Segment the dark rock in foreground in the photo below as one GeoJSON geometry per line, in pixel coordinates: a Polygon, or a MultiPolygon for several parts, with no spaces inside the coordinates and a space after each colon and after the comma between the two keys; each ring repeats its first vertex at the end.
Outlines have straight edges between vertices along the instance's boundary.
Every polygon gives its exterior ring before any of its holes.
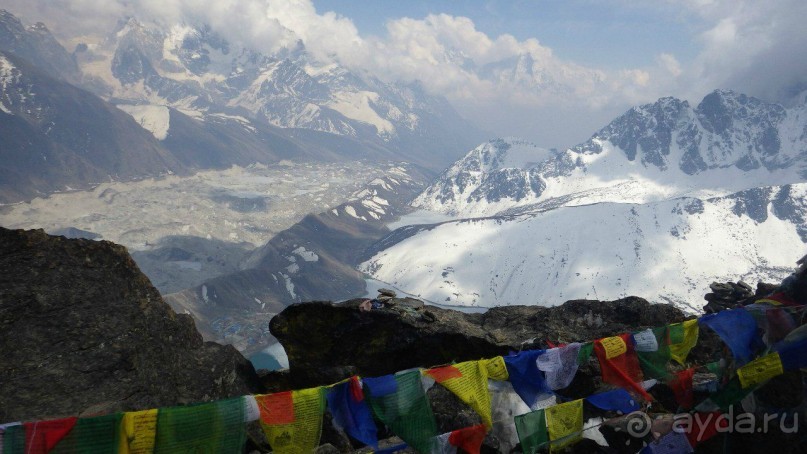
{"type": "Polygon", "coordinates": [[[190,316],[175,314],[131,259],[124,247],[107,242],[48,236],[42,231],[0,230],[0,384],[0,421],[31,420],[151,408],[218,399],[260,391],[256,374],[251,364],[232,347],[203,341],[190,316]]]}
{"type": "Polygon", "coordinates": [[[646,327],[660,326],[684,320],[686,316],[672,305],[652,304],[641,298],[630,297],[610,302],[575,300],[556,307],[522,306],[497,307],[479,315],[424,305],[421,301],[413,299],[395,299],[394,304],[384,309],[361,311],[357,308],[362,300],[351,300],[341,304],[315,302],[292,305],[271,320],[270,329],[284,347],[289,358],[292,381],[296,387],[330,384],[354,373],[364,376],[380,376],[413,367],[427,367],[446,363],[505,355],[512,351],[547,347],[547,342],[584,342],[646,327]]]}

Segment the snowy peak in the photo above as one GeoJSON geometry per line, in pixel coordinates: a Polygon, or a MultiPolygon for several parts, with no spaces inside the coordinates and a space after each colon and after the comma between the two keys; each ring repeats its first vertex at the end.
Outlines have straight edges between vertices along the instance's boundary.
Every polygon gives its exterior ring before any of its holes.
{"type": "Polygon", "coordinates": [[[28,27],[24,27],[21,21],[8,11],[0,9],[0,50],[12,53],[24,59],[45,71],[52,77],[73,82],[79,80],[79,71],[77,65],[70,55],[56,40],[45,25],[41,23],[37,23],[28,27]]]}
{"type": "Polygon", "coordinates": [[[386,83],[336,64],[323,64],[310,57],[301,42],[296,41],[272,54],[264,54],[254,49],[238,47],[226,41],[205,24],[178,23],[168,26],[141,22],[133,17],[119,23],[118,28],[101,42],[84,44],[76,55],[82,69],[93,82],[93,91],[120,104],[146,104],[168,106],[197,119],[213,114],[243,116],[266,125],[319,131],[371,142],[400,153],[400,158],[433,168],[441,168],[451,162],[475,140],[472,127],[459,116],[447,102],[410,87],[386,83]]]}
{"type": "Polygon", "coordinates": [[[541,169],[537,166],[552,157],[552,152],[525,141],[514,139],[495,139],[479,146],[449,168],[413,202],[412,206],[455,214],[472,214],[481,215],[493,210],[506,208],[515,204],[533,202],[541,195],[546,186],[541,177],[541,169]]]}
{"type": "Polygon", "coordinates": [[[329,212],[337,217],[348,216],[364,222],[388,221],[400,215],[403,207],[411,198],[411,194],[421,189],[424,185],[425,177],[420,171],[410,164],[406,163],[398,163],[385,170],[384,174],[377,177],[367,183],[364,188],[353,193],[347,202],[333,209],[329,212]]]}
{"type": "Polygon", "coordinates": [[[694,110],[687,102],[665,97],[654,103],[633,108],[594,135],[590,140],[571,150],[586,154],[601,152],[606,141],[623,151],[630,161],[637,160],[646,167],[652,166],[662,170],[676,168],[688,175],[694,175],[708,170],[731,167],[746,171],[763,168],[769,171],[788,167],[807,153],[807,144],[804,137],[794,138],[788,117],[797,115],[798,109],[789,111],[777,104],[767,103],[758,99],[726,90],[718,90],[708,95],[694,110]]]}
{"type": "Polygon", "coordinates": [[[464,217],[488,216],[603,202],[642,203],[684,196],[713,197],[756,187],[803,182],[807,175],[807,108],[803,105],[789,109],[730,91],[719,90],[708,95],[695,109],[687,102],[672,98],[663,98],[652,104],[634,107],[598,132],[587,142],[561,152],[550,152],[527,147],[511,139],[501,139],[481,145],[451,167],[413,203],[417,207],[464,217]]]}

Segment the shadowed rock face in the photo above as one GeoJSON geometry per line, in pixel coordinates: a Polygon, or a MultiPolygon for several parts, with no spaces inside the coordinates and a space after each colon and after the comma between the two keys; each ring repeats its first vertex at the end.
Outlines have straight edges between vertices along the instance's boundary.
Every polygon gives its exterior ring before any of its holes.
{"type": "Polygon", "coordinates": [[[42,419],[66,416],[151,408],[218,399],[260,391],[254,368],[232,347],[203,341],[189,316],[175,314],[134,263],[124,247],[107,242],[49,236],[42,232],[0,229],[0,395],[0,421],[42,419]]]}
{"type": "Polygon", "coordinates": [[[610,302],[575,300],[556,307],[516,306],[494,308],[482,314],[470,314],[426,305],[415,299],[395,299],[396,304],[391,308],[362,312],[358,310],[359,300],[351,300],[341,304],[318,302],[292,305],[271,320],[269,329],[287,350],[294,386],[305,386],[331,383],[354,373],[366,376],[378,376],[413,367],[427,367],[446,363],[505,355],[512,351],[546,347],[546,341],[561,342],[587,341],[645,327],[659,326],[684,320],[684,314],[671,305],[650,303],[638,297],[630,297],[610,302]]]}

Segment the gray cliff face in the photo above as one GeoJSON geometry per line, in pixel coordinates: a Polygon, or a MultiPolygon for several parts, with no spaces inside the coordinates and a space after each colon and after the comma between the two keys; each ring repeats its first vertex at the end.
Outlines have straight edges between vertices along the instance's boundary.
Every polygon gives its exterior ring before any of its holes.
{"type": "Polygon", "coordinates": [[[253,366],[232,347],[203,341],[189,316],[174,313],[137,267],[123,247],[112,243],[50,236],[41,231],[13,231],[0,228],[0,347],[4,353],[0,362],[0,420],[7,421],[41,419],[151,408],[218,399],[261,391],[253,366]]]}
{"type": "Polygon", "coordinates": [[[80,79],[80,71],[72,57],[56,40],[44,24],[39,23],[26,27],[13,14],[0,8],[0,50],[5,50],[15,54],[41,68],[52,77],[75,83],[80,79]]]}
{"type": "MultiPolygon", "coordinates": [[[[763,168],[770,170],[787,167],[795,162],[795,156],[780,154],[786,133],[784,123],[789,114],[784,107],[728,90],[716,90],[705,97],[695,109],[686,102],[673,98],[662,98],[655,103],[634,107],[598,132],[588,141],[572,149],[584,153],[600,153],[602,142],[609,141],[623,150],[630,160],[639,160],[646,166],[654,166],[662,170],[677,167],[686,174],[693,175],[709,169],[731,167],[746,171],[763,168]],[[679,149],[680,157],[674,154],[675,149],[679,149]]],[[[802,149],[798,156],[805,154],[802,149]]]]}

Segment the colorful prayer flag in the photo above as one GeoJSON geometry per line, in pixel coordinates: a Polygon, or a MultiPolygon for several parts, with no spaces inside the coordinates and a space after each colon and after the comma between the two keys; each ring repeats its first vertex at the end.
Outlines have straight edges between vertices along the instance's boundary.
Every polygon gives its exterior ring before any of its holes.
{"type": "Polygon", "coordinates": [[[668,334],[668,326],[654,328],[649,330],[656,339],[656,350],[637,351],[639,363],[645,377],[649,377],[663,380],[668,378],[670,374],[667,370],[667,365],[671,357],[668,334]]]}
{"type": "Polygon", "coordinates": [[[73,428],[77,421],[76,416],[62,419],[32,422],[27,422],[23,424],[25,432],[25,449],[26,453],[44,454],[52,450],[73,428]]]}
{"type": "Polygon", "coordinates": [[[534,454],[549,441],[549,435],[546,423],[545,410],[542,409],[514,417],[515,423],[523,454],[534,454]]]}
{"type": "Polygon", "coordinates": [[[319,444],[325,403],[324,393],[322,387],[255,396],[261,411],[261,426],[274,452],[282,454],[287,453],[296,454],[309,453],[316,449],[319,444]]]}
{"type": "Polygon", "coordinates": [[[244,448],[246,437],[246,430],[244,396],[229,399],[178,407],[169,407],[160,409],[157,418],[157,428],[154,453],[199,452],[241,452],[244,448]]]}
{"type": "Polygon", "coordinates": [[[4,424],[2,439],[3,454],[25,454],[25,431],[24,426],[20,423],[12,423],[10,424],[4,424]]]}
{"type": "Polygon", "coordinates": [[[694,452],[685,434],[673,431],[671,431],[656,441],[649,443],[641,452],[641,454],[688,454],[694,452]]]}
{"type": "Polygon", "coordinates": [[[51,454],[96,453],[117,453],[120,440],[120,425],[123,418],[123,413],[86,418],[79,418],[72,430],[50,451],[51,454]]]}
{"type": "Polygon", "coordinates": [[[690,351],[697,343],[699,330],[697,318],[679,323],[669,325],[669,342],[670,356],[676,361],[683,366],[690,351]]]}
{"type": "Polygon", "coordinates": [[[807,367],[807,338],[791,341],[787,339],[776,346],[775,349],[778,353],[784,370],[796,370],[802,368],[807,367]]]}
{"type": "Polygon", "coordinates": [[[645,391],[639,383],[643,378],[639,365],[638,358],[635,351],[631,334],[624,334],[620,336],[596,340],[594,350],[599,360],[603,381],[620,387],[634,390],[646,400],[652,400],[651,396],[645,391]]]}
{"type": "Polygon", "coordinates": [[[158,409],[145,410],[132,412],[126,412],[123,416],[120,427],[121,433],[119,439],[119,454],[149,454],[154,451],[157,422],[158,409]]]}
{"type": "Polygon", "coordinates": [[[582,439],[583,423],[583,399],[579,399],[573,401],[557,405],[549,408],[545,410],[547,428],[549,433],[549,437],[551,441],[550,450],[561,449],[577,442],[582,439]]]}
{"type": "Polygon", "coordinates": [[[778,352],[774,352],[766,355],[755,360],[738,369],[737,374],[741,383],[743,388],[747,388],[764,382],[778,375],[781,375],[784,371],[783,365],[778,352]]]}
{"type": "Polygon", "coordinates": [[[358,377],[354,376],[347,381],[336,385],[329,390],[327,396],[328,408],[333,417],[333,421],[336,426],[342,428],[348,435],[378,450],[377,429],[359,381],[358,377]]]}
{"type": "Polygon", "coordinates": [[[514,355],[504,357],[509,376],[509,380],[515,391],[530,408],[553,394],[552,390],[547,384],[543,373],[538,368],[536,362],[537,357],[543,354],[545,350],[530,350],[519,352],[514,355]]]}
{"type": "Polygon", "coordinates": [[[410,446],[420,452],[431,452],[434,445],[434,437],[438,436],[436,422],[430,404],[421,383],[421,373],[417,370],[411,370],[392,375],[382,377],[362,379],[366,390],[365,396],[375,416],[410,446]]]}
{"type": "Polygon", "coordinates": [[[694,368],[691,368],[678,372],[675,376],[668,384],[675,394],[676,400],[679,406],[685,410],[691,409],[694,402],[693,385],[694,368]]]}
{"type": "Polygon", "coordinates": [[[551,389],[556,390],[563,389],[569,386],[573,380],[579,367],[579,354],[582,344],[578,343],[571,343],[560,347],[552,348],[545,351],[543,355],[538,356],[537,361],[537,366],[544,374],[547,384],[551,389]]]}
{"type": "Polygon", "coordinates": [[[758,333],[756,320],[749,312],[742,308],[738,308],[705,315],[699,319],[699,323],[709,327],[721,338],[731,351],[738,364],[742,365],[752,360],[756,353],[763,345],[758,333]]]}
{"type": "Polygon", "coordinates": [[[481,446],[487,433],[486,425],[480,424],[478,425],[457,430],[441,435],[436,438],[436,445],[435,454],[456,454],[459,452],[458,448],[462,449],[462,452],[470,454],[479,454],[481,446]]]}
{"type": "Polygon", "coordinates": [[[488,428],[492,427],[491,404],[488,388],[488,365],[482,361],[468,361],[453,365],[434,368],[425,370],[424,373],[432,378],[438,383],[448,389],[477,412],[481,417],[483,422],[488,428]]]}
{"type": "Polygon", "coordinates": [[[602,410],[611,411],[618,411],[623,414],[627,414],[640,409],[640,407],[636,400],[625,390],[620,388],[613,390],[597,394],[584,398],[588,403],[602,410]]]}

